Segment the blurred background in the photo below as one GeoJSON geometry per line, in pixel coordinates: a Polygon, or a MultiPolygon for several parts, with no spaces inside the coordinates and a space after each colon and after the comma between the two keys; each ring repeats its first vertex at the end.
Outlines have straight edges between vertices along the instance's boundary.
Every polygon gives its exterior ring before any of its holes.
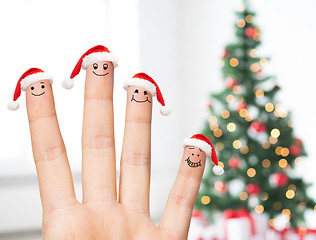
{"type": "MultiPolygon", "coordinates": [[[[140,71],[146,72],[156,80],[161,89],[167,106],[172,109],[172,115],[166,118],[160,116],[158,104],[154,104],[152,136],[152,163],[151,214],[154,221],[159,222],[168,194],[175,178],[182,154],[182,139],[188,137],[202,129],[208,117],[209,94],[220,91],[224,85],[221,74],[221,58],[225,45],[235,39],[233,25],[236,19],[234,12],[242,6],[242,1],[224,0],[220,1],[210,0],[189,1],[185,0],[55,0],[16,0],[0,2],[1,59],[0,117],[0,239],[40,239],[41,225],[41,208],[36,173],[33,161],[24,94],[19,99],[21,106],[17,112],[7,112],[6,105],[12,98],[16,84],[22,73],[31,67],[38,67],[54,77],[53,85],[58,118],[66,146],[76,186],[76,193],[81,199],[81,135],[83,104],[84,72],[75,78],[76,84],[72,91],[63,90],[60,83],[64,79],[68,78],[81,55],[88,49],[98,44],[102,44],[119,57],[119,66],[115,71],[115,88],[114,92],[116,147],[118,160],[121,152],[125,112],[126,92],[122,89],[123,81],[140,71]]],[[[261,29],[261,46],[258,50],[258,55],[269,56],[271,59],[264,69],[265,73],[276,76],[278,85],[282,88],[277,98],[293,113],[293,125],[296,136],[304,141],[308,157],[297,166],[297,174],[304,174],[304,178],[307,182],[316,183],[316,175],[314,175],[316,151],[313,145],[316,132],[315,121],[315,87],[314,58],[316,51],[316,36],[314,12],[316,3],[308,0],[295,1],[291,0],[252,0],[251,7],[257,14],[256,23],[261,29]]],[[[312,197],[316,199],[315,186],[308,190],[312,197]]]]}

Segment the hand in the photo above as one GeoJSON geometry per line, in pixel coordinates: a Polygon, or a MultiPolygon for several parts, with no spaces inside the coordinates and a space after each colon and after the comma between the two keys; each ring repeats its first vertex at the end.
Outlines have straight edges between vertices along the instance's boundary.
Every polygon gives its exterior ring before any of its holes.
{"type": "MultiPolygon", "coordinates": [[[[119,191],[119,196],[117,200],[116,173],[116,162],[114,138],[113,89],[114,70],[111,62],[98,62],[101,67],[105,63],[109,66],[107,70],[110,74],[99,76],[93,73],[93,64],[86,69],[85,95],[82,140],[82,167],[83,203],[76,200],[72,178],[65,148],[59,128],[55,110],[52,88],[50,82],[46,80],[41,83],[44,87],[45,94],[37,96],[30,93],[40,87],[35,85],[26,89],[26,100],[32,143],[33,153],[38,176],[43,212],[43,240],[59,239],[96,240],[110,239],[123,240],[187,239],[190,221],[204,169],[206,159],[205,154],[201,153],[201,166],[195,167],[190,166],[187,157],[192,152],[192,148],[185,148],[178,175],[171,191],[160,223],[158,227],[151,221],[149,211],[149,199],[151,156],[151,137],[152,97],[150,93],[145,94],[142,88],[130,86],[127,90],[127,102],[124,139],[121,160],[121,169],[119,191]],[[142,102],[132,101],[133,94],[136,99],[147,97],[149,101],[142,102]]],[[[164,159],[165,162],[173,159],[164,159]]]]}

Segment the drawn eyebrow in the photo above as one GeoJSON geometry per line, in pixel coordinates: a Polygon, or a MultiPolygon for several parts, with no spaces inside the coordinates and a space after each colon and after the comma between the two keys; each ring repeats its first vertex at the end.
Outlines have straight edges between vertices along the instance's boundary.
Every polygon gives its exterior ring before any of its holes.
{"type": "Polygon", "coordinates": [[[189,149],[196,149],[194,147],[192,148],[193,147],[190,148],[189,146],[189,149]]]}
{"type": "Polygon", "coordinates": [[[202,152],[202,150],[200,148],[199,150],[202,152]]]}
{"type": "Polygon", "coordinates": [[[39,82],[42,83],[44,84],[44,82],[39,82]]]}

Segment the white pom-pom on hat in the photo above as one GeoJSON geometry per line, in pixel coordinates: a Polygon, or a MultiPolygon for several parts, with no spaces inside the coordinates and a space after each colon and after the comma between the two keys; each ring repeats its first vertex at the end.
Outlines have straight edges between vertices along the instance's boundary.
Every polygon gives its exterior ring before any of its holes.
{"type": "Polygon", "coordinates": [[[222,175],[224,173],[224,169],[221,167],[217,165],[218,166],[214,166],[213,169],[213,173],[216,175],[222,175]]]}
{"type": "Polygon", "coordinates": [[[74,80],[72,79],[66,79],[62,81],[62,86],[63,88],[68,90],[73,88],[74,84],[74,80]]]}
{"type": "Polygon", "coordinates": [[[165,105],[164,99],[157,83],[148,75],[145,73],[141,72],[134,75],[133,78],[129,79],[124,82],[124,86],[123,86],[126,91],[129,86],[136,86],[141,87],[147,90],[151,93],[153,97],[156,96],[159,103],[162,105],[160,109],[160,113],[164,116],[168,116],[170,113],[170,109],[168,109],[165,105]]]}
{"type": "Polygon", "coordinates": [[[170,113],[171,112],[170,109],[165,106],[162,106],[160,109],[160,113],[164,116],[168,116],[170,113]]]}
{"type": "Polygon", "coordinates": [[[18,109],[20,105],[17,101],[13,101],[11,102],[7,105],[7,108],[12,111],[14,111],[18,109]]]}

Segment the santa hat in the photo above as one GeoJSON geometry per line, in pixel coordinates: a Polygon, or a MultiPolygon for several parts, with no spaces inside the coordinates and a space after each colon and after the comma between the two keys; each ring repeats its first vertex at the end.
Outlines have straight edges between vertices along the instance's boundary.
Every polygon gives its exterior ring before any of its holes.
{"type": "Polygon", "coordinates": [[[165,116],[169,115],[170,111],[165,105],[165,103],[161,92],[158,85],[157,84],[150,76],[145,73],[138,73],[134,75],[133,78],[129,79],[124,82],[124,89],[127,90],[128,86],[136,86],[141,87],[147,90],[151,93],[153,97],[157,95],[157,98],[158,102],[163,106],[160,108],[160,113],[165,116]]]}
{"type": "Polygon", "coordinates": [[[197,147],[204,151],[206,155],[207,156],[211,156],[211,159],[215,165],[213,168],[213,172],[217,175],[221,175],[224,173],[224,169],[218,165],[218,159],[215,150],[214,146],[208,138],[201,134],[196,134],[189,138],[184,139],[184,147],[188,146],[192,146],[197,147]]]}
{"type": "Polygon", "coordinates": [[[70,79],[67,79],[62,82],[62,86],[66,89],[70,89],[74,86],[74,82],[73,78],[78,75],[81,69],[81,68],[85,70],[89,67],[88,66],[96,62],[101,61],[109,61],[113,63],[115,69],[118,65],[118,61],[116,57],[112,54],[110,52],[106,47],[101,45],[96,45],[98,46],[93,47],[83,54],[77,63],[70,77],[70,79]]]}
{"type": "Polygon", "coordinates": [[[19,79],[17,83],[13,98],[13,101],[8,104],[7,107],[10,110],[16,110],[19,108],[19,104],[17,101],[21,94],[21,90],[26,91],[27,87],[36,82],[42,80],[49,80],[52,85],[53,81],[52,77],[46,74],[45,72],[38,68],[31,68],[25,72],[19,79]]]}

